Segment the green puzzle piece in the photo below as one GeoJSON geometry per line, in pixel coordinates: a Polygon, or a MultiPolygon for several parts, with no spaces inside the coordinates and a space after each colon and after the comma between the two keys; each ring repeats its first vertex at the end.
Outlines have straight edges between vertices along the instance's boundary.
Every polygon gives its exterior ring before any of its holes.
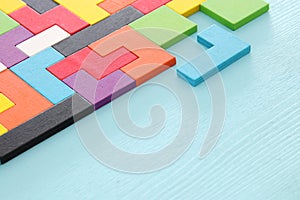
{"type": "Polygon", "coordinates": [[[18,26],[19,26],[19,24],[7,15],[1,11],[0,12],[0,35],[1,35],[9,31],[18,26]]]}
{"type": "Polygon", "coordinates": [[[194,33],[197,31],[197,25],[174,11],[166,6],[163,6],[133,22],[128,25],[151,40],[163,48],[167,48],[194,33]]]}
{"type": "Polygon", "coordinates": [[[206,14],[218,21],[229,28],[235,30],[261,15],[269,10],[269,4],[262,0],[208,0],[201,5],[201,11],[206,14]]]}

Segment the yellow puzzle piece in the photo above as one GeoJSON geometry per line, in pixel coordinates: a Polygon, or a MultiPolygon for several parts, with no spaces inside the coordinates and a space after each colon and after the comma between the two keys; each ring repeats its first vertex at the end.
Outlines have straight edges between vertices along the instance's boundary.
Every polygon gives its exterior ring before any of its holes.
{"type": "Polygon", "coordinates": [[[14,103],[7,98],[4,94],[0,93],[0,113],[1,113],[7,110],[15,105],[14,103]]]}
{"type": "Polygon", "coordinates": [[[206,0],[174,0],[166,4],[167,6],[175,11],[180,14],[186,17],[187,17],[199,11],[200,9],[200,5],[206,0]]]}
{"type": "Polygon", "coordinates": [[[102,8],[97,5],[104,1],[102,0],[53,0],[56,2],[60,4],[88,23],[92,25],[108,17],[110,14],[102,8]]]}
{"type": "Polygon", "coordinates": [[[0,0],[0,10],[7,14],[9,14],[25,6],[27,4],[20,0],[0,0]]]}
{"type": "Polygon", "coordinates": [[[8,132],[8,131],[1,123],[0,125],[0,136],[1,136],[8,132]]]}

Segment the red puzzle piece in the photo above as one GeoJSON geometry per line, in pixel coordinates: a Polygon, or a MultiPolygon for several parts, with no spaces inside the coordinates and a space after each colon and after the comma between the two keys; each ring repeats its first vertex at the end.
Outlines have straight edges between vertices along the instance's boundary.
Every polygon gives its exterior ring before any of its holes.
{"type": "Polygon", "coordinates": [[[78,17],[62,6],[58,6],[42,14],[38,13],[29,6],[26,6],[10,14],[10,18],[11,17],[32,32],[32,33],[37,34],[55,25],[59,26],[63,29],[70,34],[73,34],[85,28],[89,25],[84,21],[78,17]]]}
{"type": "Polygon", "coordinates": [[[140,11],[145,14],[147,14],[160,7],[171,1],[172,0],[138,0],[131,5],[140,11]]]}

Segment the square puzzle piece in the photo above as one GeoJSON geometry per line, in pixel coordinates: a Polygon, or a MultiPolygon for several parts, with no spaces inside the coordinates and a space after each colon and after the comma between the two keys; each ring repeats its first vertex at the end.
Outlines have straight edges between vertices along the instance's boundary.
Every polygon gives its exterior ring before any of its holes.
{"type": "Polygon", "coordinates": [[[235,30],[261,15],[269,10],[269,4],[262,0],[208,0],[201,5],[201,11],[206,14],[218,21],[229,28],[235,30]]]}
{"type": "Polygon", "coordinates": [[[129,24],[130,28],[131,27],[151,40],[163,48],[167,48],[169,47],[197,31],[197,25],[174,11],[166,6],[163,6],[129,24]]]}

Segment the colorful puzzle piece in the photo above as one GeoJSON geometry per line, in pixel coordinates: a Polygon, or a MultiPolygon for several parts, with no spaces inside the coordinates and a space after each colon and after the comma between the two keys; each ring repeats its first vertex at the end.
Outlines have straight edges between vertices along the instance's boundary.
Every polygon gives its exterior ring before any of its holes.
{"type": "Polygon", "coordinates": [[[71,0],[53,0],[56,2],[62,5],[69,10],[88,23],[92,25],[110,16],[110,14],[106,11],[97,5],[104,1],[102,0],[75,0],[77,1],[71,0]]]}
{"type": "Polygon", "coordinates": [[[56,3],[52,0],[44,0],[40,1],[34,0],[23,0],[26,4],[32,8],[37,12],[41,14],[50,10],[56,7],[58,4],[56,3]]]}
{"type": "Polygon", "coordinates": [[[29,56],[32,56],[61,41],[69,37],[70,35],[65,31],[58,26],[56,25],[38,34],[19,44],[17,46],[19,49],[29,56]]]}
{"type": "Polygon", "coordinates": [[[25,3],[21,0],[0,0],[0,10],[7,14],[11,14],[10,13],[23,7],[27,4],[25,3]]]}
{"type": "Polygon", "coordinates": [[[6,128],[1,124],[0,125],[0,136],[1,136],[8,132],[8,129],[6,128]]]}
{"type": "Polygon", "coordinates": [[[22,26],[18,26],[18,27],[0,36],[0,62],[8,68],[9,68],[29,57],[27,55],[15,46],[17,45],[25,40],[26,40],[31,37],[32,37],[33,34],[23,27],[22,26]]]}
{"type": "Polygon", "coordinates": [[[262,0],[221,0],[223,1],[217,0],[207,0],[201,7],[201,11],[218,21],[229,28],[235,30],[261,15],[269,10],[269,4],[262,0]]]}
{"type": "Polygon", "coordinates": [[[207,0],[172,0],[172,1],[165,5],[167,5],[167,6],[175,11],[180,14],[186,17],[187,17],[199,11],[200,9],[200,5],[207,0]]]}
{"type": "Polygon", "coordinates": [[[135,81],[123,72],[118,70],[110,74],[102,79],[98,80],[93,77],[86,72],[82,70],[72,75],[63,81],[94,105],[95,109],[97,109],[105,105],[110,102],[114,99],[118,97],[127,92],[135,87],[135,81]]]}
{"type": "Polygon", "coordinates": [[[56,104],[69,97],[73,95],[74,91],[67,86],[62,82],[45,69],[49,67],[63,59],[64,57],[52,48],[49,48],[33,56],[11,68],[11,70],[24,80],[26,82],[39,92],[50,101],[54,104],[56,104]]]}
{"type": "Polygon", "coordinates": [[[10,14],[10,16],[15,20],[33,33],[37,34],[55,25],[57,25],[64,30],[70,34],[73,34],[87,27],[88,24],[72,13],[62,6],[58,6],[42,14],[37,13],[37,12],[28,6],[26,6],[10,14]]]}
{"type": "Polygon", "coordinates": [[[160,46],[164,48],[168,48],[169,47],[197,31],[197,25],[184,17],[180,15],[171,9],[165,6],[163,6],[153,11],[128,25],[151,40],[160,46]]]}
{"type": "Polygon", "coordinates": [[[147,14],[160,7],[171,1],[172,0],[138,0],[136,1],[131,5],[140,11],[145,14],[147,14]]]}
{"type": "Polygon", "coordinates": [[[14,20],[7,15],[1,11],[0,12],[0,35],[1,35],[17,27],[18,26],[20,25],[14,20]]]}
{"type": "Polygon", "coordinates": [[[250,53],[250,45],[240,39],[236,36],[231,33],[226,31],[215,25],[213,25],[202,32],[198,34],[198,42],[208,48],[209,48],[206,52],[213,64],[214,65],[209,66],[205,65],[209,62],[202,62],[207,59],[202,55],[198,55],[201,56],[191,62],[196,63],[197,66],[194,66],[189,63],[177,69],[178,75],[188,82],[193,86],[196,86],[219,71],[220,71],[249,53],[250,53]]]}
{"type": "Polygon", "coordinates": [[[52,106],[52,104],[36,91],[28,85],[13,73],[9,70],[6,70],[0,73],[0,90],[6,97],[12,101],[15,105],[9,109],[1,113],[0,114],[0,122],[6,129],[10,130],[18,126],[28,120],[39,114],[52,106]]]}
{"type": "Polygon", "coordinates": [[[7,98],[4,94],[0,93],[0,113],[1,113],[7,110],[15,105],[11,100],[7,98]]]}
{"type": "Polygon", "coordinates": [[[135,80],[137,85],[141,84],[167,69],[172,66],[175,65],[176,61],[175,57],[174,57],[164,50],[149,40],[139,33],[128,26],[125,26],[117,31],[102,39],[88,46],[101,56],[105,56],[118,49],[124,47],[137,56],[139,58],[120,69],[135,80]]]}
{"type": "Polygon", "coordinates": [[[115,13],[126,7],[130,5],[137,0],[106,0],[98,5],[100,6],[100,7],[104,9],[111,14],[115,13]]]}
{"type": "Polygon", "coordinates": [[[7,69],[7,68],[4,64],[0,62],[0,72],[1,72],[7,69]]]}

